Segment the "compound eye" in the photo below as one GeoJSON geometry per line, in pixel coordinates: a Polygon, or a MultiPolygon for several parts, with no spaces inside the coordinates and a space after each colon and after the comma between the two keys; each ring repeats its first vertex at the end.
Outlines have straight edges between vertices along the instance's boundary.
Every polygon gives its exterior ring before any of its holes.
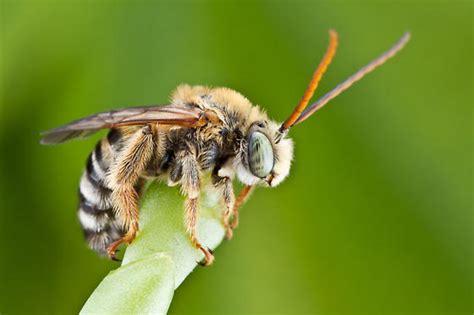
{"type": "Polygon", "coordinates": [[[249,162],[250,170],[255,176],[260,178],[264,178],[269,175],[273,168],[274,164],[274,159],[273,148],[271,143],[269,139],[261,132],[256,131],[251,134],[249,138],[248,151],[248,158],[249,162]]]}

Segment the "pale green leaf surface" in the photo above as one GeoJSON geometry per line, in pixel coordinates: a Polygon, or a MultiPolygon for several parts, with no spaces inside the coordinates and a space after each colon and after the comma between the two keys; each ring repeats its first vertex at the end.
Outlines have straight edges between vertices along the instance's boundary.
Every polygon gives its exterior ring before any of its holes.
{"type": "Polygon", "coordinates": [[[80,314],[165,314],[170,304],[174,289],[174,265],[171,256],[165,253],[158,253],[135,261],[129,264],[123,266],[112,272],[105,278],[96,289],[83,308],[80,314]]]}
{"type": "MultiPolygon", "coordinates": [[[[162,314],[166,312],[170,304],[175,290],[203,257],[202,253],[193,247],[186,234],[183,219],[183,204],[184,200],[177,187],[168,187],[162,183],[154,182],[148,186],[142,199],[140,225],[140,231],[135,240],[126,250],[121,267],[109,273],[100,284],[89,298],[81,311],[82,314],[98,313],[103,314],[144,313],[162,314]]],[[[198,225],[198,237],[204,246],[214,249],[223,240],[224,230],[220,222],[220,209],[218,205],[218,196],[212,192],[208,192],[202,195],[200,214],[198,225]]]]}

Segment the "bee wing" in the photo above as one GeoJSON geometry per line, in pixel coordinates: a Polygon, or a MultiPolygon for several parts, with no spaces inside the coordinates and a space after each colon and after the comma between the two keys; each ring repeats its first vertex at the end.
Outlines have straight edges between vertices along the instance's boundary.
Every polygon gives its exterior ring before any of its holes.
{"type": "Polygon", "coordinates": [[[149,123],[157,123],[165,125],[172,125],[191,128],[197,126],[201,121],[203,111],[196,107],[189,107],[173,105],[166,105],[162,106],[156,106],[134,107],[99,113],[82,119],[77,120],[63,126],[42,133],[41,144],[58,144],[76,138],[84,138],[96,132],[100,129],[134,125],[141,125],[149,123]]]}

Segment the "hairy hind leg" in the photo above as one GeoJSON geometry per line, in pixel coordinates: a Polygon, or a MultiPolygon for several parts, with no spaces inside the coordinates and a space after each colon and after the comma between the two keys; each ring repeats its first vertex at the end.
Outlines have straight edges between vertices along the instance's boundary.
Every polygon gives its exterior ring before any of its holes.
{"type": "Polygon", "coordinates": [[[176,155],[175,165],[171,173],[174,180],[180,179],[181,187],[182,192],[188,197],[185,203],[185,226],[189,239],[194,247],[202,251],[204,255],[204,259],[201,264],[205,266],[212,264],[214,257],[211,251],[203,246],[197,238],[197,223],[199,212],[200,179],[200,170],[196,155],[192,149],[180,151],[176,155]]]}
{"type": "Polygon", "coordinates": [[[151,126],[146,126],[134,133],[111,168],[108,178],[112,192],[113,209],[115,214],[123,223],[125,233],[122,238],[116,241],[109,246],[107,250],[109,257],[114,258],[117,247],[124,243],[131,243],[134,239],[139,228],[138,194],[134,186],[139,182],[139,178],[153,155],[155,144],[153,132],[151,126]]]}

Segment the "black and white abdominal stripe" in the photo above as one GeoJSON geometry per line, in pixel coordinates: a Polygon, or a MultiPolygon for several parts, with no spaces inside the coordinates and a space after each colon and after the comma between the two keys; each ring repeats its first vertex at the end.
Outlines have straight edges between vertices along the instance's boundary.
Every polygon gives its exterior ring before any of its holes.
{"type": "Polygon", "coordinates": [[[89,156],[85,170],[81,178],[79,191],[80,203],[78,213],[78,217],[86,239],[90,247],[96,251],[105,255],[108,246],[113,242],[121,238],[124,233],[121,222],[116,218],[112,206],[111,188],[107,187],[106,180],[107,173],[112,163],[113,158],[117,153],[114,149],[114,145],[120,138],[117,130],[111,130],[107,137],[98,142],[94,150],[89,156]]]}

